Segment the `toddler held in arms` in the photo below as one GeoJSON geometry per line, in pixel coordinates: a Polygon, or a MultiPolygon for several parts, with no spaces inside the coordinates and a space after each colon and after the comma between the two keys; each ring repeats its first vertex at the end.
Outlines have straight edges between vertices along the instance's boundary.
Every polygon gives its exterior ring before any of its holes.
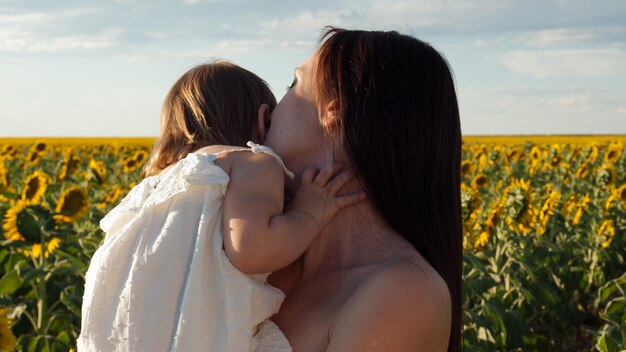
{"type": "Polygon", "coordinates": [[[270,148],[257,144],[263,142],[276,101],[266,83],[256,75],[234,64],[219,61],[194,67],[176,82],[165,99],[161,120],[161,132],[144,171],[147,176],[99,223],[106,234],[103,244],[94,254],[87,272],[82,311],[81,333],[77,342],[79,351],[292,351],[283,333],[268,318],[277,312],[284,298],[283,292],[265,283],[268,274],[286,266],[297,259],[340,208],[363,199],[364,193],[345,194],[338,191],[353,176],[332,163],[321,170],[307,169],[301,177],[301,187],[288,207],[284,209],[284,176],[294,177],[270,148]]]}

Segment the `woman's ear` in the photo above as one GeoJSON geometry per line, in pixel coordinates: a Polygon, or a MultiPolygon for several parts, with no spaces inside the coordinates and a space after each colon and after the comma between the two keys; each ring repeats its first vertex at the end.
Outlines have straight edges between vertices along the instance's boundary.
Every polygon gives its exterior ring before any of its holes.
{"type": "Polygon", "coordinates": [[[257,143],[262,144],[264,141],[271,122],[271,113],[269,105],[264,103],[260,105],[258,112],[256,128],[254,129],[253,134],[254,142],[257,143]]]}
{"type": "Polygon", "coordinates": [[[340,123],[341,117],[340,112],[340,108],[337,100],[333,100],[326,106],[324,117],[322,122],[322,126],[327,130],[331,130],[338,127],[340,123]]]}

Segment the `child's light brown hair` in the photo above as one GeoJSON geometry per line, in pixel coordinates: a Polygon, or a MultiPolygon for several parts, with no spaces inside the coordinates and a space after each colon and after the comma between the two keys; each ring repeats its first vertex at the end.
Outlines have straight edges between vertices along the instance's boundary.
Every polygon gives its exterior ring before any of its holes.
{"type": "Polygon", "coordinates": [[[227,61],[216,61],[210,63],[199,65],[186,72],[172,87],[166,97],[162,108],[160,137],[155,144],[150,157],[144,169],[145,176],[156,175],[168,166],[182,159],[189,153],[207,145],[232,145],[243,146],[252,138],[257,121],[259,108],[263,104],[269,105],[271,111],[276,107],[276,100],[266,82],[252,72],[227,61]]]}

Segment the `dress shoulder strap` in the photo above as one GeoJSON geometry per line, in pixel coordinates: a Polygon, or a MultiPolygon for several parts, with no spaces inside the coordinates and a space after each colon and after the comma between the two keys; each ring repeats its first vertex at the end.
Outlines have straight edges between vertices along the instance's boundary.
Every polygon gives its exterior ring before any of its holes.
{"type": "Polygon", "coordinates": [[[251,149],[252,152],[257,153],[263,153],[267,154],[271,156],[280,164],[283,169],[285,173],[290,179],[294,179],[294,173],[287,169],[287,168],[280,157],[270,148],[266,146],[257,144],[251,141],[248,141],[247,144],[251,149]]]}
{"type": "Polygon", "coordinates": [[[250,148],[241,147],[229,149],[214,153],[214,155],[217,155],[230,152],[247,151],[251,151],[254,153],[264,153],[273,157],[279,164],[283,169],[286,175],[291,179],[295,177],[294,173],[287,169],[281,158],[270,148],[266,146],[257,144],[251,141],[248,141],[247,144],[250,148]]]}

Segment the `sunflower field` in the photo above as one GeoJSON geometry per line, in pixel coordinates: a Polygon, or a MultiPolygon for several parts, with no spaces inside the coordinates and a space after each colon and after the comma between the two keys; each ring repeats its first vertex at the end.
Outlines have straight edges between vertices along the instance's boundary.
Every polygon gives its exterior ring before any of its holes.
{"type": "MultiPolygon", "coordinates": [[[[626,136],[488,137],[464,137],[461,190],[464,230],[464,312],[463,351],[622,351],[626,348],[626,136]]],[[[0,139],[0,350],[49,351],[67,351],[73,348],[80,329],[80,311],[85,273],[92,255],[104,237],[98,223],[141,178],[140,171],[155,139],[0,139]]]]}

